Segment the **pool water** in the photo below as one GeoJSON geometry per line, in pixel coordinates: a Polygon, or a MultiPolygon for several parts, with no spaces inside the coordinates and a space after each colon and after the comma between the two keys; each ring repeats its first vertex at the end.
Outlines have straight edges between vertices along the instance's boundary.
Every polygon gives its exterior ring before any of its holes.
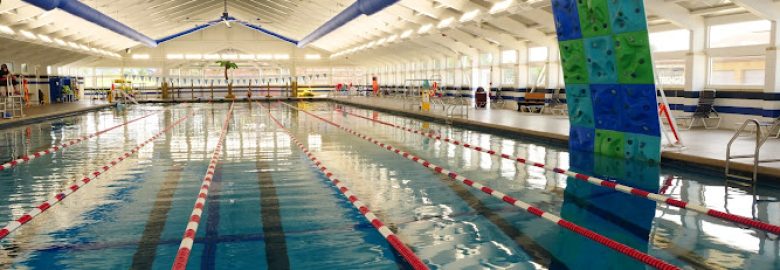
{"type": "MultiPolygon", "coordinates": [[[[483,193],[452,181],[400,156],[300,112],[281,105],[236,103],[190,260],[187,269],[405,269],[410,268],[363,216],[338,192],[268,115],[273,115],[388,226],[432,269],[646,269],[643,264],[483,193]]],[[[120,155],[192,111],[192,117],[158,139],[0,242],[0,269],[166,269],[171,267],[230,104],[213,104],[142,105],[120,110],[109,109],[0,131],[0,160],[10,160],[156,111],[160,113],[60,151],[0,173],[0,220],[2,224],[17,218],[73,182],[120,155]]],[[[434,140],[340,112],[336,108],[415,129],[423,129],[486,148],[575,171],[615,178],[622,183],[714,208],[780,225],[780,191],[770,187],[762,188],[756,198],[743,189],[725,188],[718,174],[638,164],[587,155],[531,139],[485,133],[324,102],[292,104],[382,141],[644,252],[686,269],[780,269],[780,249],[776,235],[741,228],[735,224],[602,188],[539,169],[434,140]]]]}

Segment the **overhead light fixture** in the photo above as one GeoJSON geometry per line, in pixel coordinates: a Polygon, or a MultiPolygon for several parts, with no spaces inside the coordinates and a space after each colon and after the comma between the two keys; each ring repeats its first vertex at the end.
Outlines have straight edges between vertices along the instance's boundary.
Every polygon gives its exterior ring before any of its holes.
{"type": "Polygon", "coordinates": [[[259,60],[271,60],[273,59],[273,55],[269,54],[258,54],[257,56],[256,54],[256,59],[259,60]]]}
{"type": "Polygon", "coordinates": [[[377,45],[381,45],[385,43],[387,39],[385,38],[381,38],[383,39],[379,39],[376,44],[377,45]]]}
{"type": "Polygon", "coordinates": [[[67,46],[66,42],[60,39],[56,38],[52,39],[54,40],[54,42],[62,46],[67,46]]]}
{"type": "Polygon", "coordinates": [[[321,55],[319,54],[306,54],[305,57],[306,60],[319,60],[321,59],[321,55]]]}
{"type": "Polygon", "coordinates": [[[220,55],[218,54],[207,54],[203,55],[203,58],[207,60],[216,60],[220,59],[220,55]]]}
{"type": "Polygon", "coordinates": [[[255,55],[251,54],[240,54],[239,57],[239,59],[244,60],[254,60],[256,58],[255,55]]]}
{"type": "Polygon", "coordinates": [[[132,59],[137,60],[145,60],[150,59],[150,55],[148,54],[133,54],[132,57],[132,59]]]}
{"type": "Polygon", "coordinates": [[[367,48],[371,48],[375,46],[376,45],[376,41],[371,41],[371,42],[367,44],[367,48]]]}
{"type": "Polygon", "coordinates": [[[10,35],[14,35],[15,33],[15,31],[9,27],[5,25],[0,25],[0,32],[6,34],[10,35]]]}
{"type": "Polygon", "coordinates": [[[172,60],[179,60],[184,59],[184,55],[182,54],[167,54],[166,57],[167,59],[172,60]]]}
{"type": "Polygon", "coordinates": [[[221,54],[221,59],[226,60],[234,60],[238,59],[238,55],[236,54],[221,54]]]}
{"type": "Polygon", "coordinates": [[[387,43],[391,43],[395,41],[398,37],[398,35],[394,34],[387,38],[387,43]]]}
{"type": "Polygon", "coordinates": [[[186,54],[185,57],[185,59],[190,60],[200,60],[204,57],[200,54],[186,54]]]}
{"type": "Polygon", "coordinates": [[[86,51],[90,51],[89,47],[86,46],[82,44],[78,44],[79,48],[86,51]]]}
{"type": "Polygon", "coordinates": [[[478,9],[474,9],[476,10],[473,10],[463,14],[459,20],[461,22],[467,22],[472,20],[476,18],[480,11],[478,9]]]}
{"type": "Polygon", "coordinates": [[[79,45],[73,42],[67,42],[68,46],[69,46],[74,49],[80,49],[79,45]]]}
{"type": "Polygon", "coordinates": [[[45,35],[39,34],[38,33],[38,38],[42,41],[47,43],[51,43],[53,42],[51,38],[45,35]]]}
{"type": "Polygon", "coordinates": [[[440,28],[438,29],[449,27],[455,19],[454,17],[450,17],[448,18],[443,20],[438,23],[437,28],[440,28]]]}
{"type": "Polygon", "coordinates": [[[491,14],[495,14],[504,11],[510,7],[514,2],[514,0],[503,0],[505,1],[498,2],[493,5],[489,12],[491,14]]]}
{"type": "Polygon", "coordinates": [[[407,30],[403,32],[400,37],[402,39],[408,38],[413,32],[413,30],[407,30]]]}
{"type": "Polygon", "coordinates": [[[286,60],[290,58],[291,57],[287,54],[275,54],[274,57],[275,60],[286,60]]]}
{"type": "Polygon", "coordinates": [[[20,33],[26,38],[34,40],[37,39],[36,35],[28,31],[22,30],[20,30],[20,33]]]}
{"type": "Polygon", "coordinates": [[[429,24],[431,23],[421,26],[417,32],[419,34],[424,34],[431,30],[433,28],[433,24],[429,24]]]}

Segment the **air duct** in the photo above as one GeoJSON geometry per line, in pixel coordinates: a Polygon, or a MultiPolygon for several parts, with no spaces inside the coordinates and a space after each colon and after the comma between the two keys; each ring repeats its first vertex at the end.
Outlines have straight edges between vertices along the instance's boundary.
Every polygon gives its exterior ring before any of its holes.
{"type": "Polygon", "coordinates": [[[349,22],[362,15],[370,16],[380,11],[385,8],[395,4],[399,0],[358,0],[351,5],[311,33],[298,42],[298,47],[304,47],[348,23],[349,22]]]}
{"type": "Polygon", "coordinates": [[[298,41],[295,40],[274,32],[257,25],[250,24],[246,22],[241,21],[237,21],[246,27],[250,28],[270,36],[278,39],[284,41],[288,42],[294,45],[298,45],[298,41]]]}
{"type": "Polygon", "coordinates": [[[157,42],[152,39],[100,12],[76,0],[24,0],[24,1],[47,11],[48,11],[58,8],[62,10],[119,34],[141,43],[149,47],[157,47],[157,42]]]}

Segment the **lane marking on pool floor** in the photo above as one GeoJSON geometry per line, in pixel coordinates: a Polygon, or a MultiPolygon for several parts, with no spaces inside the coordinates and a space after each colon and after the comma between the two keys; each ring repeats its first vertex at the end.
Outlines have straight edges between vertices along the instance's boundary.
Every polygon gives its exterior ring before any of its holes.
{"type": "Polygon", "coordinates": [[[264,237],[266,257],[269,269],[290,269],[285,233],[282,226],[280,203],[278,197],[275,184],[270,172],[271,168],[266,161],[258,157],[256,163],[257,177],[260,193],[260,201],[262,220],[262,228],[264,237]]]}
{"type": "Polygon", "coordinates": [[[32,155],[25,155],[0,165],[0,171],[6,170],[15,167],[20,164],[26,163],[32,160],[48,155],[77,144],[90,139],[101,135],[115,129],[138,121],[153,115],[160,113],[157,111],[138,118],[111,127],[97,132],[74,139],[72,139],[65,143],[51,147],[47,149],[33,153],[32,155]]]}
{"type": "Polygon", "coordinates": [[[79,180],[60,193],[56,194],[54,197],[43,203],[14,221],[9,222],[4,228],[0,229],[0,239],[3,239],[20,227],[26,224],[40,214],[50,209],[70,195],[89,183],[99,178],[99,176],[106,172],[113,167],[135,154],[142,148],[156,139],[174,128],[186,120],[191,118],[192,113],[190,113],[135,147],[131,151],[127,152],[113,160],[79,180]]]}
{"type": "Polygon", "coordinates": [[[217,269],[217,252],[219,233],[219,227],[221,216],[220,212],[221,208],[220,197],[221,199],[221,190],[223,186],[222,169],[222,164],[218,163],[215,168],[215,172],[213,176],[210,191],[208,195],[208,200],[210,203],[205,207],[208,214],[206,218],[205,230],[205,234],[202,240],[204,247],[202,252],[200,269],[205,270],[217,269]]]}
{"type": "Polygon", "coordinates": [[[564,228],[588,238],[596,242],[630,257],[647,265],[658,269],[669,270],[679,268],[669,263],[609,238],[557,216],[491,188],[457,173],[443,168],[418,157],[387,144],[383,143],[372,138],[307,111],[282,102],[282,104],[295,110],[303,112],[308,115],[338,128],[396,154],[430,169],[439,174],[447,175],[452,179],[457,180],[470,187],[481,191],[514,206],[521,208],[536,216],[552,222],[564,228]]]}
{"type": "Polygon", "coordinates": [[[353,116],[375,122],[429,138],[460,146],[506,159],[511,160],[524,165],[536,167],[552,172],[569,176],[577,180],[618,191],[627,194],[665,204],[689,210],[717,218],[737,223],[776,234],[780,234],[780,226],[754,220],[750,218],[721,211],[709,208],[703,205],[695,204],[680,200],[656,193],[651,192],[599,178],[566,170],[560,168],[548,166],[542,163],[527,160],[526,158],[509,156],[490,149],[480,147],[449,138],[431,134],[423,131],[396,125],[388,122],[373,119],[342,110],[338,109],[337,110],[353,116]]]}
{"type": "Polygon", "coordinates": [[[429,269],[425,263],[405,244],[374,214],[370,210],[370,209],[353,194],[348,187],[335,177],[304,145],[269,112],[269,116],[281,130],[283,130],[290,138],[307,156],[314,164],[331,182],[340,192],[374,227],[403,258],[411,265],[413,269],[429,269]]]}
{"type": "Polygon", "coordinates": [[[152,209],[149,213],[145,227],[132,259],[132,265],[131,269],[152,269],[153,264],[165,225],[168,215],[173,203],[173,197],[178,186],[184,168],[181,164],[175,163],[170,168],[165,171],[164,180],[156,196],[152,209]]]}
{"type": "Polygon", "coordinates": [[[203,210],[207,200],[210,186],[215,172],[216,166],[221,156],[221,152],[228,129],[231,117],[234,107],[234,103],[231,103],[224,121],[217,144],[214,150],[208,167],[205,175],[202,181],[201,187],[190,216],[181,241],[180,246],[171,269],[178,270],[184,270],[186,268],[201,218],[203,210]]]}

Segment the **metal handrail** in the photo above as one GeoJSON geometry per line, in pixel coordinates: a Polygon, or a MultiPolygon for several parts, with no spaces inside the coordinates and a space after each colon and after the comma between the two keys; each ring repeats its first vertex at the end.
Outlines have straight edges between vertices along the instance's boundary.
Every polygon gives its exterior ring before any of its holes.
{"type": "Polygon", "coordinates": [[[767,139],[762,136],[761,127],[760,122],[756,119],[748,119],[743,123],[730,140],[727,145],[725,165],[725,173],[727,178],[735,176],[730,174],[730,167],[732,159],[753,158],[752,183],[755,186],[758,176],[758,170],[760,159],[760,150],[763,145],[767,139]],[[755,125],[756,139],[754,151],[754,155],[738,155],[732,156],[731,153],[732,146],[738,137],[739,138],[742,133],[746,128],[751,123],[755,125]]]}

